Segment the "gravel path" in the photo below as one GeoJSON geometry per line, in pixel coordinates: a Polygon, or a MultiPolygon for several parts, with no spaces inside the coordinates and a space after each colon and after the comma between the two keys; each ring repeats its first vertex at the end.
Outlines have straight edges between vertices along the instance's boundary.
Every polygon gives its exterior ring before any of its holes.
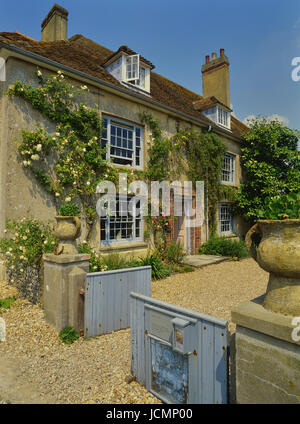
{"type": "MultiPolygon", "coordinates": [[[[72,345],[65,345],[60,342],[55,330],[43,320],[43,310],[18,297],[15,303],[1,315],[5,319],[7,328],[7,340],[0,343],[0,402],[25,403],[161,403],[134,380],[129,383],[125,381],[130,372],[130,354],[129,329],[87,340],[81,338],[72,345]]],[[[229,320],[231,309],[243,301],[259,296],[265,292],[267,283],[267,275],[251,258],[237,262],[227,262],[200,269],[192,273],[175,275],[161,281],[153,282],[153,297],[229,320]]],[[[0,282],[0,300],[17,294],[15,289],[0,282]]],[[[230,327],[233,332],[234,327],[231,323],[230,327]]]]}

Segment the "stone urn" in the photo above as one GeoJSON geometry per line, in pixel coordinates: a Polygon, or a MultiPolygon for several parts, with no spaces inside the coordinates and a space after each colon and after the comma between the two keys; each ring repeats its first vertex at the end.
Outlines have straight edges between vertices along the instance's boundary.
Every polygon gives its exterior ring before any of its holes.
{"type": "Polygon", "coordinates": [[[253,257],[263,269],[270,273],[269,281],[263,305],[266,309],[286,315],[296,316],[300,316],[300,219],[288,219],[284,220],[260,220],[249,230],[246,236],[246,244],[249,251],[253,257]],[[256,241],[256,248],[253,241],[256,241]]]}
{"type": "Polygon", "coordinates": [[[56,250],[57,254],[74,254],[78,253],[75,241],[79,235],[79,231],[81,226],[81,220],[76,216],[56,216],[57,225],[55,229],[54,234],[59,240],[59,244],[56,250]]]}

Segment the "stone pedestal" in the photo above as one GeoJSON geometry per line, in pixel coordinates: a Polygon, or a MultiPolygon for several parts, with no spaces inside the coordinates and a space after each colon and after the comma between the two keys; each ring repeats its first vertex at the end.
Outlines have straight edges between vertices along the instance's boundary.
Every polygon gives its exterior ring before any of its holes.
{"type": "Polygon", "coordinates": [[[300,403],[300,341],[293,340],[297,334],[296,326],[292,324],[293,317],[275,313],[265,309],[262,305],[262,298],[239,305],[232,313],[232,319],[237,325],[235,341],[235,367],[233,371],[236,375],[236,403],[265,404],[273,404],[300,403]]]}
{"type": "Polygon", "coordinates": [[[89,269],[89,261],[90,255],[82,254],[68,254],[62,255],[46,254],[44,257],[44,304],[45,318],[59,331],[66,327],[74,327],[79,332],[83,332],[83,296],[85,285],[86,274],[89,269]]]}

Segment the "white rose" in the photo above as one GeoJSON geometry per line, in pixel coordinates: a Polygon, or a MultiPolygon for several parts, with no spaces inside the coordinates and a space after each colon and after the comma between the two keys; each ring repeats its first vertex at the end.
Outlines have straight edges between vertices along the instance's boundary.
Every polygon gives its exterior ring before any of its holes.
{"type": "Polygon", "coordinates": [[[31,157],[32,160],[39,160],[39,155],[37,154],[33,155],[31,157]]]}
{"type": "Polygon", "coordinates": [[[27,240],[27,236],[23,236],[23,240],[27,240]]]}
{"type": "Polygon", "coordinates": [[[87,181],[86,185],[89,186],[90,185],[90,181],[87,181]]]}
{"type": "Polygon", "coordinates": [[[39,70],[38,69],[37,74],[38,76],[42,76],[42,72],[39,70]]]}
{"type": "Polygon", "coordinates": [[[65,200],[66,202],[70,202],[71,201],[71,197],[67,197],[65,200]]]}
{"type": "Polygon", "coordinates": [[[55,194],[56,197],[59,197],[60,195],[57,191],[55,194]]]}
{"type": "Polygon", "coordinates": [[[41,151],[42,149],[42,145],[40,144],[39,143],[36,147],[37,152],[38,151],[41,151]]]}

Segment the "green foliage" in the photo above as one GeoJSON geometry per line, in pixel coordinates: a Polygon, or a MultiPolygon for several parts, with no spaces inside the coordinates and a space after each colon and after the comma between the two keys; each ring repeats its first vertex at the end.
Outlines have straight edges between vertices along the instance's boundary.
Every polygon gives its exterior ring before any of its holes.
{"type": "Polygon", "coordinates": [[[246,180],[240,187],[237,197],[237,206],[236,213],[241,213],[249,222],[255,222],[260,216],[260,211],[264,206],[265,198],[272,198],[293,192],[298,192],[300,184],[300,166],[299,153],[297,149],[297,145],[298,139],[294,131],[285,126],[277,120],[269,121],[265,118],[258,118],[253,120],[250,126],[250,131],[245,136],[245,145],[242,149],[242,163],[246,172],[246,180]]]}
{"type": "Polygon", "coordinates": [[[151,114],[143,114],[141,119],[148,124],[152,132],[153,142],[149,150],[149,159],[145,175],[148,180],[156,181],[169,180],[185,172],[188,178],[195,185],[196,181],[204,181],[208,189],[209,205],[208,212],[211,229],[214,224],[216,217],[216,204],[223,194],[225,189],[221,193],[221,172],[224,154],[227,151],[224,145],[216,134],[198,131],[193,128],[189,129],[179,129],[175,135],[170,138],[164,137],[158,122],[151,114]]]}
{"type": "Polygon", "coordinates": [[[42,257],[44,253],[52,253],[54,248],[58,241],[54,236],[52,226],[46,224],[37,220],[28,218],[24,218],[19,221],[11,220],[7,220],[6,231],[7,237],[0,240],[0,252],[4,258],[6,266],[12,270],[17,268],[20,273],[23,273],[25,268],[32,265],[40,265],[42,261],[42,257]]]}
{"type": "Polygon", "coordinates": [[[152,270],[152,278],[155,280],[163,279],[167,277],[171,274],[170,268],[162,263],[161,259],[154,253],[149,253],[146,257],[142,258],[139,258],[141,259],[135,263],[139,264],[135,266],[151,266],[152,270]]]}
{"type": "Polygon", "coordinates": [[[16,298],[17,297],[13,297],[4,299],[1,300],[0,298],[0,308],[9,309],[12,303],[15,302],[16,298]]]}
{"type": "Polygon", "coordinates": [[[66,327],[60,331],[59,336],[60,340],[65,344],[73,344],[80,336],[78,332],[77,333],[73,327],[66,327]]]}
{"type": "Polygon", "coordinates": [[[278,196],[272,199],[267,197],[264,204],[263,209],[260,210],[258,215],[262,219],[271,219],[275,220],[290,219],[300,219],[300,192],[298,193],[292,193],[285,195],[278,196]]]}
{"type": "Polygon", "coordinates": [[[77,247],[78,248],[78,252],[84,254],[90,254],[89,267],[89,272],[100,272],[108,270],[108,268],[106,264],[105,264],[103,260],[103,256],[98,253],[93,249],[91,248],[87,241],[80,243],[79,243],[77,247]]]}
{"type": "Polygon", "coordinates": [[[233,240],[229,239],[225,237],[212,237],[205,243],[199,248],[199,254],[204,254],[224,256],[234,257],[241,258],[249,256],[245,243],[243,241],[233,240]]]}
{"type": "Polygon", "coordinates": [[[150,114],[145,113],[141,115],[141,120],[149,126],[152,132],[152,136],[153,142],[150,147],[148,152],[149,154],[149,158],[146,170],[144,174],[147,180],[152,181],[158,181],[169,180],[171,176],[171,155],[175,150],[174,146],[171,139],[164,137],[158,121],[150,114]]]}
{"type": "Polygon", "coordinates": [[[171,264],[181,264],[186,254],[185,253],[181,243],[172,240],[168,246],[168,244],[163,242],[159,243],[156,250],[159,257],[164,261],[171,264]]]}
{"type": "Polygon", "coordinates": [[[22,142],[18,149],[22,158],[23,166],[28,169],[47,192],[53,195],[58,205],[61,201],[70,201],[75,198],[81,206],[83,215],[87,222],[88,236],[96,218],[95,205],[97,200],[96,195],[96,187],[102,179],[116,181],[117,171],[105,160],[105,150],[101,148],[102,122],[97,109],[86,106],[81,100],[87,91],[86,85],[76,89],[64,76],[60,71],[44,80],[42,73],[38,70],[37,74],[39,83],[38,87],[17,80],[9,90],[7,94],[18,96],[25,100],[52,122],[56,123],[56,132],[49,135],[44,129],[39,128],[34,131],[22,131],[22,142]]]}
{"type": "Polygon", "coordinates": [[[186,157],[187,167],[187,176],[194,184],[198,181],[204,181],[206,188],[208,191],[208,216],[211,230],[215,222],[216,218],[216,205],[221,197],[221,172],[224,155],[226,151],[226,148],[217,135],[213,133],[205,132],[200,132],[192,128],[189,130],[181,130],[175,135],[174,140],[177,147],[184,155],[186,157]]]}
{"type": "Polygon", "coordinates": [[[96,272],[130,268],[134,267],[147,266],[152,266],[152,279],[159,279],[164,278],[169,275],[170,275],[170,271],[168,267],[163,264],[158,256],[154,254],[149,253],[146,257],[142,258],[133,258],[129,259],[116,253],[109,254],[105,255],[96,252],[86,243],[80,243],[78,248],[79,253],[87,253],[91,255],[89,266],[89,272],[96,272]]]}
{"type": "Polygon", "coordinates": [[[58,214],[61,216],[78,216],[80,213],[80,209],[76,204],[72,203],[65,203],[59,207],[58,210],[58,214]]]}
{"type": "Polygon", "coordinates": [[[181,266],[175,265],[171,265],[171,268],[172,272],[181,273],[193,272],[197,269],[195,267],[188,265],[179,265],[181,266]]]}

